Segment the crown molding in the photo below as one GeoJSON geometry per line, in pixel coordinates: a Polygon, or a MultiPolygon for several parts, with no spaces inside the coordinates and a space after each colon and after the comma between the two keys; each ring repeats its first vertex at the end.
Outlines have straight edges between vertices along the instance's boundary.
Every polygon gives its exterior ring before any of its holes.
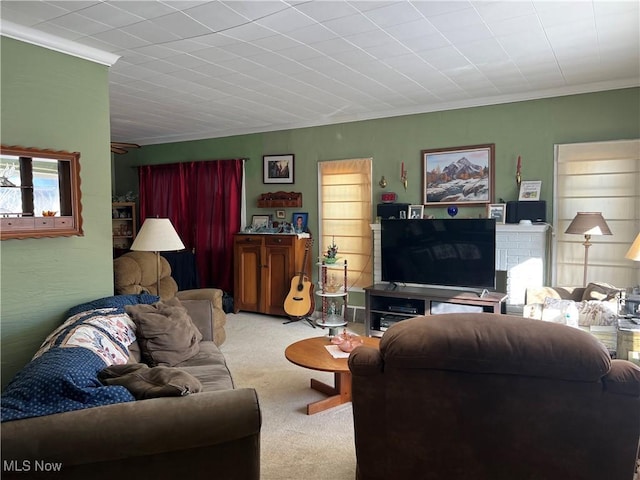
{"type": "Polygon", "coordinates": [[[120,56],[91,47],[79,44],[79,43],[59,37],[8,21],[2,20],[0,23],[0,35],[59,52],[111,67],[120,57],[120,56]]]}

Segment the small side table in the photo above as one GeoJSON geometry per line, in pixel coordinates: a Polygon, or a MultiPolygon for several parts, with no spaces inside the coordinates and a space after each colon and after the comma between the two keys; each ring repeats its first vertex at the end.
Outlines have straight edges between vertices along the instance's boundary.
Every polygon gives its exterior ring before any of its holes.
{"type": "Polygon", "coordinates": [[[640,324],[636,323],[629,318],[623,317],[618,318],[617,345],[617,358],[628,360],[640,366],[640,324]]]}

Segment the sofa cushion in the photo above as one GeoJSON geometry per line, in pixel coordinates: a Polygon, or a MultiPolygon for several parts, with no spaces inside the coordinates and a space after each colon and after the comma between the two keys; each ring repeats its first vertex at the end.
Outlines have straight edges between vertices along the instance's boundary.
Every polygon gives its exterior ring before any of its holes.
{"type": "Polygon", "coordinates": [[[176,368],[162,366],[150,367],[143,363],[116,365],[107,368],[99,372],[98,377],[103,384],[110,385],[122,385],[133,394],[137,400],[144,399],[171,396],[183,396],[201,391],[202,385],[199,380],[187,372],[176,368]]]}
{"type": "Polygon", "coordinates": [[[213,341],[204,341],[200,343],[200,351],[195,355],[189,359],[175,366],[193,375],[202,383],[202,391],[207,392],[220,390],[233,389],[234,385],[232,377],[226,363],[225,357],[213,341]]]}
{"type": "Polygon", "coordinates": [[[185,309],[177,298],[173,298],[164,302],[159,302],[149,305],[142,304],[125,306],[126,311],[136,324],[137,330],[136,334],[143,359],[150,366],[164,365],[169,366],[174,366],[192,357],[198,353],[200,347],[199,343],[202,339],[202,335],[193,322],[185,309]]]}

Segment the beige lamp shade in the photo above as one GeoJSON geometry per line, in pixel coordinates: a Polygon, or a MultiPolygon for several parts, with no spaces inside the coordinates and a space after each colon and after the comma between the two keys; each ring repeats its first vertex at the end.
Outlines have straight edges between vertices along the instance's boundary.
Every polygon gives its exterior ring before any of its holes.
{"type": "Polygon", "coordinates": [[[139,232],[131,246],[131,250],[156,252],[181,250],[185,247],[172,224],[168,218],[147,218],[144,222],[139,232]]]}
{"type": "Polygon", "coordinates": [[[578,212],[570,224],[565,233],[571,234],[594,235],[612,235],[612,233],[601,213],[602,212],[578,212]]]}
{"type": "Polygon", "coordinates": [[[640,232],[635,239],[627,253],[626,252],[625,258],[636,261],[640,261],[640,232]]]}

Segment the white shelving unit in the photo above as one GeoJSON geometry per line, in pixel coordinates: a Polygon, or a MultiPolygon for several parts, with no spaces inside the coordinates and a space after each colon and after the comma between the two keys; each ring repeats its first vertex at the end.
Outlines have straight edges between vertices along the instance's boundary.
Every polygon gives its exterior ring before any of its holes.
{"type": "Polygon", "coordinates": [[[314,293],[321,298],[322,305],[320,318],[316,319],[316,324],[321,327],[330,329],[329,335],[336,335],[338,327],[347,325],[344,315],[348,305],[347,268],[347,261],[343,260],[332,264],[328,264],[323,260],[317,263],[319,271],[319,284],[314,293]]]}

